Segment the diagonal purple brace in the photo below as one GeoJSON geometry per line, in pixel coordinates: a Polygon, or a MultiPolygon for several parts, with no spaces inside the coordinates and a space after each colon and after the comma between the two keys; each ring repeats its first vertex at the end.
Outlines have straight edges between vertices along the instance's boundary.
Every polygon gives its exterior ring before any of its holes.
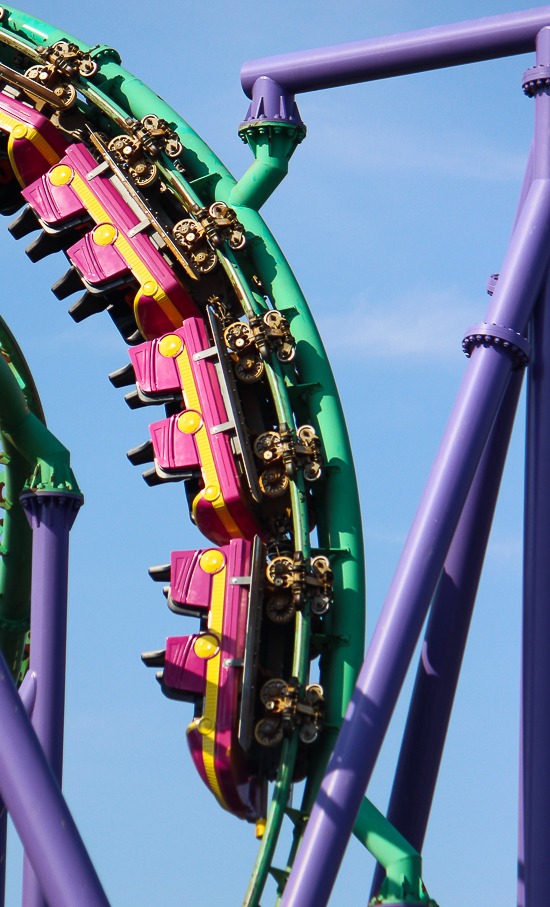
{"type": "MultiPolygon", "coordinates": [[[[462,511],[513,368],[512,347],[525,349],[525,341],[502,341],[502,329],[522,335],[527,326],[550,259],[550,184],[547,151],[550,96],[541,91],[535,98],[535,136],[533,180],[516,227],[486,317],[484,329],[468,338],[470,361],[437,454],[364,663],[282,899],[282,907],[324,907],[328,902],[354,823],[374,766],[462,511]],[[491,336],[492,325],[499,329],[491,336]]],[[[537,64],[547,66],[549,29],[543,29],[537,40],[537,64]]]]}
{"type": "MultiPolygon", "coordinates": [[[[422,849],[473,610],[523,379],[523,369],[518,369],[513,373],[454,536],[431,607],[386,818],[420,854],[422,849]]],[[[370,897],[377,895],[384,878],[384,870],[377,864],[370,897]]]]}
{"type": "Polygon", "coordinates": [[[109,907],[109,903],[58,785],[23,706],[4,659],[0,652],[0,724],[2,728],[0,739],[0,792],[35,872],[49,907],[109,907]]]}

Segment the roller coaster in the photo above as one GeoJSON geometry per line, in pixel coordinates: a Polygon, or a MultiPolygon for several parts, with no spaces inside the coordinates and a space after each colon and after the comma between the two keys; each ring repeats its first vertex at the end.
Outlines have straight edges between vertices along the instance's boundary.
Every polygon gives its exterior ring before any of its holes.
{"type": "MultiPolygon", "coordinates": [[[[221,808],[254,826],[260,846],[243,907],[259,907],[268,875],[275,877],[281,907],[324,907],[352,831],[379,862],[369,902],[373,905],[435,905],[422,880],[422,845],[523,375],[528,364],[545,361],[544,317],[550,244],[550,7],[246,63],[241,80],[251,104],[238,132],[255,159],[238,182],[186,122],[151,90],[123,69],[117,51],[105,45],[93,47],[13,8],[0,10],[0,210],[15,241],[34,236],[24,250],[32,263],[61,251],[69,267],[51,288],[58,301],[81,294],[68,310],[74,322],[107,312],[128,350],[128,362],[108,377],[131,410],[153,406],[148,439],[126,455],[150,487],[172,482],[207,546],[166,554],[166,563],[148,568],[172,613],[196,619],[196,633],[168,637],[164,648],[141,654],[183,722],[193,766],[221,808]],[[295,277],[258,211],[288,172],[289,161],[307,133],[294,98],[299,93],[535,50],[538,62],[523,75],[524,93],[535,100],[535,137],[508,256],[487,287],[491,300],[485,321],[468,329],[462,343],[469,367],[365,661],[364,555],[357,485],[344,417],[321,337],[295,277]],[[387,818],[364,794],[428,609],[426,638],[392,794],[387,818]],[[293,825],[292,845],[284,866],[274,866],[274,854],[285,815],[293,825]],[[300,808],[288,805],[291,787],[305,781],[300,808]],[[319,657],[319,679],[310,679],[310,663],[319,657]]],[[[0,321],[0,432],[4,470],[0,597],[0,645],[5,663],[0,681],[2,836],[9,811],[25,849],[23,904],[62,907],[109,904],[61,794],[68,535],[83,500],[66,449],[48,430],[36,387],[17,340],[0,321]]],[[[541,617],[548,585],[544,570],[549,508],[545,506],[546,435],[543,429],[548,380],[543,368],[530,371],[528,459],[525,676],[525,903],[535,905],[546,874],[535,841],[548,839],[541,751],[548,721],[541,617]]]]}

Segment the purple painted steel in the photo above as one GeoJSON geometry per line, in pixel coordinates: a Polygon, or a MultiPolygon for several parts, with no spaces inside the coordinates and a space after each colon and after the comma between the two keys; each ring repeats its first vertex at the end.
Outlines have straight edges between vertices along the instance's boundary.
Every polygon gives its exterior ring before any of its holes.
{"type": "Polygon", "coordinates": [[[525,902],[527,906],[538,904],[547,874],[549,837],[550,787],[548,772],[548,746],[550,742],[550,663],[547,655],[550,642],[550,612],[548,608],[548,597],[550,593],[550,563],[548,557],[550,538],[550,474],[548,468],[550,452],[550,388],[548,366],[550,351],[550,288],[549,284],[544,305],[537,307],[533,325],[535,355],[529,383],[527,434],[525,510],[524,565],[523,706],[524,800],[524,872],[525,902]]]}
{"type": "Polygon", "coordinates": [[[109,907],[109,904],[62,794],[19,697],[2,654],[0,652],[0,724],[2,731],[0,738],[0,792],[35,871],[50,907],[109,907]]]}
{"type": "Polygon", "coordinates": [[[6,863],[7,837],[7,821],[8,815],[3,803],[0,813],[0,907],[4,907],[5,899],[6,863]]]}
{"type": "Polygon", "coordinates": [[[261,76],[254,84],[252,91],[252,100],[247,112],[245,119],[241,125],[265,121],[272,121],[294,125],[303,125],[295,100],[294,95],[288,92],[280,84],[265,76],[261,76]]]}
{"type": "Polygon", "coordinates": [[[254,84],[259,77],[268,76],[293,94],[391,77],[524,53],[534,50],[537,33],[550,22],[550,5],[527,10],[387,36],[246,61],[241,70],[241,84],[246,95],[251,98],[254,84]]]}
{"type": "Polygon", "coordinates": [[[26,675],[19,689],[19,694],[25,709],[31,719],[36,699],[36,677],[35,673],[29,670],[26,675]]]}
{"type": "MultiPolygon", "coordinates": [[[[421,853],[425,834],[475,600],[523,378],[523,370],[513,372],[503,401],[489,438],[451,545],[431,608],[387,814],[388,819],[417,851],[421,853]]],[[[384,869],[377,864],[370,897],[378,893],[385,874],[384,869]]]]}
{"type": "MultiPolygon", "coordinates": [[[[484,346],[481,340],[472,355],[369,648],[320,790],[282,900],[282,907],[323,907],[327,903],[363,797],[371,775],[424,620],[483,451],[507,385],[513,363],[502,347],[484,346]]],[[[496,324],[523,333],[529,320],[550,256],[550,180],[544,178],[547,165],[538,153],[538,142],[547,143],[541,133],[546,116],[540,102],[550,103],[550,96],[536,96],[534,179],[526,199],[485,319],[487,324],[496,324]]]]}
{"type": "Polygon", "coordinates": [[[518,855],[517,864],[517,907],[525,907],[525,877],[524,866],[525,860],[524,837],[524,802],[523,798],[524,794],[523,777],[523,730],[522,707],[520,707],[520,734],[519,757],[519,775],[518,798],[518,846],[517,851],[518,855]]]}
{"type": "MultiPolygon", "coordinates": [[[[547,604],[550,591],[550,563],[548,556],[550,537],[550,388],[548,365],[550,358],[550,279],[547,279],[544,297],[536,308],[533,321],[534,361],[529,380],[526,456],[524,562],[523,709],[523,745],[524,869],[525,905],[535,907],[546,897],[547,858],[550,847],[550,777],[548,771],[548,747],[550,743],[550,662],[547,655],[550,642],[550,611],[547,604]]],[[[547,85],[541,85],[536,95],[535,174],[550,175],[550,98],[547,85]]],[[[544,28],[537,39],[537,65],[548,66],[550,62],[550,28],[544,28]]]]}
{"type": "MultiPolygon", "coordinates": [[[[31,641],[30,670],[36,679],[36,691],[32,719],[33,726],[58,783],[61,788],[63,751],[66,644],[69,533],[82,502],[81,496],[57,492],[40,492],[21,495],[21,501],[33,531],[31,606],[31,641]]],[[[23,907],[47,907],[29,860],[25,854],[23,873],[23,907]]]]}
{"type": "Polygon", "coordinates": [[[511,234],[513,235],[517,225],[523,206],[528,194],[533,179],[534,157],[534,138],[531,145],[525,173],[521,188],[520,195],[512,228],[511,234]]]}

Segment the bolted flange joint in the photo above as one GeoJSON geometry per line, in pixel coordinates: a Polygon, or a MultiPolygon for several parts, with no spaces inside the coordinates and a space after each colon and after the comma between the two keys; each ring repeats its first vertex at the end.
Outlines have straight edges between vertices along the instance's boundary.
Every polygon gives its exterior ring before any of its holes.
{"type": "Polygon", "coordinates": [[[550,66],[540,64],[529,68],[523,73],[522,80],[522,87],[523,91],[527,97],[534,97],[547,91],[550,85],[550,66]]]}
{"type": "Polygon", "coordinates": [[[502,349],[512,357],[515,368],[524,368],[529,364],[531,353],[531,343],[520,334],[505,326],[493,324],[482,323],[470,327],[467,332],[462,342],[462,349],[469,359],[473,348],[480,345],[491,346],[502,349]]]}

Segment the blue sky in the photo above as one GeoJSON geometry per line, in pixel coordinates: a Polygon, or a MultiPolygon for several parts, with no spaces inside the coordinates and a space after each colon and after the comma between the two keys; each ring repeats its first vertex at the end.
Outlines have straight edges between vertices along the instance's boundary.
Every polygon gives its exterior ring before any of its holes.
{"type": "MultiPolygon", "coordinates": [[[[483,319],[488,299],[484,283],[504,258],[531,138],[533,106],[521,93],[521,74],[534,60],[526,56],[300,96],[297,101],[309,134],[292,159],[288,178],[265,206],[263,214],[293,266],[324,337],[341,393],[359,475],[368,573],[368,636],[372,633],[465,366],[460,342],[467,326],[483,319]]],[[[72,451],[72,464],[87,501],[72,532],[68,652],[65,793],[113,905],[240,904],[257,849],[252,828],[223,813],[193,770],[184,737],[191,707],[165,700],[139,657],[141,651],[163,647],[166,636],[189,632],[193,624],[168,612],[160,589],[146,576],[149,565],[167,562],[172,549],[200,546],[200,538],[189,522],[180,486],[149,489],[124,453],[147,438],[148,411],[130,412],[106,375],[127,361],[126,351],[107,316],[95,316],[77,327],[48,289],[66,268],[61,254],[32,265],[5,229],[0,234],[3,286],[2,313],[19,340],[37,379],[49,425],[72,451]]],[[[154,5],[127,0],[89,4],[28,0],[26,10],[89,42],[116,46],[125,65],[183,115],[238,177],[249,166],[250,154],[236,135],[248,103],[240,88],[239,69],[246,59],[516,10],[511,0],[423,1],[281,0],[277,3],[212,0],[202,5],[159,0],[154,5]]],[[[474,898],[493,907],[515,898],[524,408],[523,403],[513,438],[424,851],[424,878],[432,897],[446,907],[458,907],[474,898]]],[[[373,860],[352,840],[331,903],[359,907],[368,899],[373,860]]],[[[378,807],[386,807],[410,691],[409,677],[368,793],[378,807]]],[[[18,902],[20,849],[12,834],[8,905],[18,902]]]]}

